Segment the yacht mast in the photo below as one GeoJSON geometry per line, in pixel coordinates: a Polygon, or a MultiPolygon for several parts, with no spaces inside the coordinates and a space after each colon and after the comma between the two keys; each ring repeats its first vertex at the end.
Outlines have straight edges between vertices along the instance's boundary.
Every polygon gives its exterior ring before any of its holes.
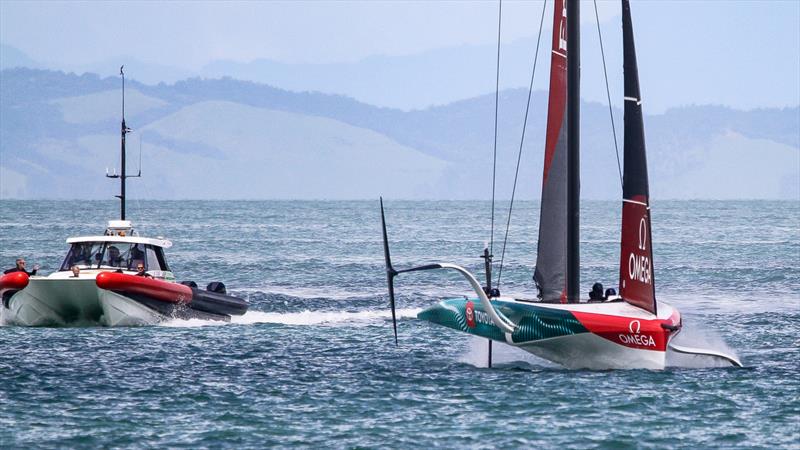
{"type": "Polygon", "coordinates": [[[568,47],[567,70],[567,150],[568,155],[567,162],[567,277],[567,303],[578,303],[580,299],[580,232],[579,228],[580,220],[580,27],[579,0],[567,0],[567,43],[568,47]]]}

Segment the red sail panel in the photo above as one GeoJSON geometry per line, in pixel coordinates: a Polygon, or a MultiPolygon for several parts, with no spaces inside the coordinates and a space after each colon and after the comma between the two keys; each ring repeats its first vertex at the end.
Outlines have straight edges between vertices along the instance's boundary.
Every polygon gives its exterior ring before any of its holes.
{"type": "Polygon", "coordinates": [[[565,130],[564,122],[566,109],[567,85],[567,73],[566,6],[563,0],[555,0],[550,79],[549,95],[548,116],[546,135],[543,188],[547,185],[548,176],[560,141],[566,147],[566,137],[562,135],[565,130]]]}
{"type": "Polygon", "coordinates": [[[655,314],[657,313],[654,283],[649,202],[649,186],[640,91],[630,8],[628,0],[623,0],[623,34],[625,101],[624,112],[624,162],[622,228],[620,269],[620,294],[625,301],[655,314]]]}
{"type": "Polygon", "coordinates": [[[563,0],[555,0],[554,12],[549,99],[540,218],[537,260],[534,278],[542,301],[565,302],[567,250],[567,143],[566,129],[567,63],[566,5],[563,0]]]}
{"type": "Polygon", "coordinates": [[[620,275],[620,294],[625,301],[655,314],[656,310],[654,287],[649,209],[644,196],[637,196],[632,199],[625,199],[623,203],[620,275]]]}

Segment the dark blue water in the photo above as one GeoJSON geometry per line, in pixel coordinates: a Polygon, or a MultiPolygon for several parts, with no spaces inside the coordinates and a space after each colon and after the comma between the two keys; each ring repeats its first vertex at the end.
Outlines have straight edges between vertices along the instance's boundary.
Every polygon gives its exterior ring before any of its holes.
{"type": "MultiPolygon", "coordinates": [[[[174,240],[167,257],[179,279],[226,282],[229,290],[252,301],[250,313],[228,325],[188,320],[142,328],[0,328],[0,447],[259,447],[271,446],[396,447],[733,447],[800,447],[800,202],[658,202],[652,210],[657,296],[681,309],[687,324],[681,338],[699,345],[733,349],[747,368],[719,368],[703,358],[669,356],[672,367],[662,371],[570,371],[510,348],[496,345],[496,368],[486,369],[486,343],[415,319],[416,311],[444,296],[469,292],[458,274],[428,273],[399,277],[400,345],[394,346],[388,312],[377,202],[131,202],[128,214],[142,234],[174,240]]],[[[386,202],[395,266],[438,261],[457,263],[479,271],[483,262],[478,257],[488,236],[488,202],[386,202]]],[[[65,237],[101,233],[106,219],[117,217],[116,202],[0,202],[0,262],[10,267],[17,255],[42,265],[46,274],[59,266],[66,251],[65,237]]],[[[585,202],[582,217],[582,280],[586,291],[593,281],[616,284],[619,250],[619,202],[585,202]]],[[[533,295],[532,266],[535,258],[538,204],[522,203],[515,209],[501,281],[504,294],[533,295]]],[[[503,227],[497,226],[494,255],[501,254],[503,227]]]]}

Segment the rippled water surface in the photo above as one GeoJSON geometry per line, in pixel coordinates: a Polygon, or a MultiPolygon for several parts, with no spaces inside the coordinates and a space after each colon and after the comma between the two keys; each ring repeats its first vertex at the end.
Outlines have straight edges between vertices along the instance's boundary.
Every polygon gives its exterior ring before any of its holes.
{"type": "MultiPolygon", "coordinates": [[[[459,275],[432,272],[398,278],[400,344],[395,348],[387,305],[378,202],[130,202],[128,214],[142,235],[167,237],[175,243],[167,257],[179,279],[225,282],[231,292],[251,301],[251,311],[229,324],[177,320],[160,326],[132,328],[0,328],[0,447],[254,447],[279,446],[388,447],[588,447],[799,447],[800,438],[800,202],[658,202],[653,207],[653,236],[658,297],[679,307],[687,323],[681,338],[705,346],[734,349],[747,368],[718,368],[702,358],[671,356],[668,370],[569,371],[505,346],[495,345],[495,368],[486,368],[486,342],[417,320],[416,312],[443,296],[469,292],[459,275]]],[[[489,204],[482,202],[386,202],[395,266],[438,261],[457,263],[479,271],[483,261],[478,258],[488,237],[489,204]]],[[[66,251],[65,237],[103,232],[104,220],[118,215],[116,202],[0,201],[0,262],[10,268],[18,255],[41,265],[46,274],[59,266],[66,251]]],[[[616,285],[619,250],[619,202],[585,202],[582,214],[582,286],[587,292],[593,280],[616,285]]],[[[504,294],[534,295],[531,280],[536,247],[538,203],[516,205],[501,280],[504,294]]],[[[494,254],[501,255],[503,226],[497,226],[494,254]]]]}

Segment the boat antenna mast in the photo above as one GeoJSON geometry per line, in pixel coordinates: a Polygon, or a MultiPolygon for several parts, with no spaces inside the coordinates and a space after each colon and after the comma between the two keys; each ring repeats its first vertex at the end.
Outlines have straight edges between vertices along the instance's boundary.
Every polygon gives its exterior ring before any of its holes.
{"type": "Polygon", "coordinates": [[[120,179],[120,194],[115,196],[120,199],[120,220],[125,220],[126,194],[126,178],[136,178],[141,177],[141,163],[137,175],[127,175],[126,170],[126,134],[133,131],[126,126],[125,117],[125,91],[124,64],[120,68],[120,74],[122,78],[122,109],[121,132],[121,166],[119,175],[115,170],[113,174],[109,174],[107,169],[106,177],[111,178],[116,178],[120,179]]]}
{"type": "Polygon", "coordinates": [[[499,297],[500,294],[498,289],[492,287],[492,270],[494,233],[495,211],[496,170],[497,152],[498,120],[499,96],[499,83],[501,34],[502,12],[502,0],[498,0],[498,22],[497,45],[496,70],[495,112],[494,119],[494,135],[492,177],[491,225],[490,240],[485,247],[481,256],[484,260],[485,264],[486,286],[483,288],[488,297],[499,297]]]}

